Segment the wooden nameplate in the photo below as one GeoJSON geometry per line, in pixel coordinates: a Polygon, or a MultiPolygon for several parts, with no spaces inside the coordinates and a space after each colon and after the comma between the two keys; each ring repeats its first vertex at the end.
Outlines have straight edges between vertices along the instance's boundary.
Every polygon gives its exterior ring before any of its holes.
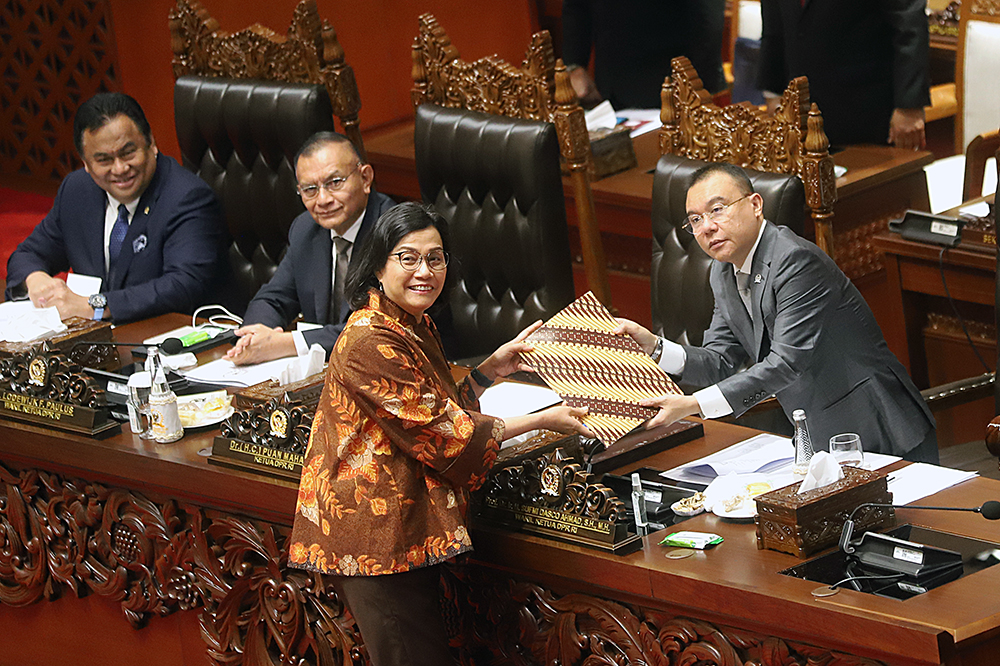
{"type": "Polygon", "coordinates": [[[526,532],[619,555],[631,553],[642,548],[642,537],[630,531],[625,506],[612,490],[594,481],[594,477],[571,458],[565,457],[560,448],[550,453],[542,454],[520,464],[506,466],[491,473],[483,488],[475,494],[476,518],[514,532],[526,532]]]}
{"type": "Polygon", "coordinates": [[[289,403],[275,397],[268,402],[237,410],[220,425],[221,434],[215,438],[208,463],[236,468],[255,473],[295,481],[299,481],[315,409],[315,405],[289,403]]]}
{"type": "Polygon", "coordinates": [[[40,345],[26,351],[14,353],[0,358],[0,417],[91,436],[119,430],[121,426],[110,417],[106,395],[93,378],[85,374],[80,366],[72,362],[63,354],[46,350],[40,345]]]}
{"type": "Polygon", "coordinates": [[[263,405],[275,400],[291,403],[302,404],[313,407],[318,404],[325,380],[325,370],[298,381],[283,385],[276,380],[272,379],[238,390],[234,394],[234,408],[239,409],[249,409],[257,405],[263,405]]]}

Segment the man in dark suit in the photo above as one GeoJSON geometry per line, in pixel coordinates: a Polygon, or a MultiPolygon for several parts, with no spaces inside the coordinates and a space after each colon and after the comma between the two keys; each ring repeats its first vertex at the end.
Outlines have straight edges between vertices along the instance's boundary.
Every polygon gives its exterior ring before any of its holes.
{"type": "Polygon", "coordinates": [[[169,157],[160,155],[141,107],[132,97],[119,93],[101,93],[81,105],[74,119],[74,140],[85,167],[64,178],[51,211],[10,256],[7,271],[6,299],[29,298],[38,307],[56,307],[62,319],[72,316],[128,322],[172,311],[190,312],[204,302],[222,264],[224,228],[215,196],[209,186],[169,157]],[[88,297],[75,294],[56,275],[66,270],[103,279],[100,291],[88,297]]]}
{"type": "Polygon", "coordinates": [[[240,339],[227,355],[235,364],[250,364],[305,353],[312,344],[320,344],[329,355],[351,310],[343,294],[342,280],[350,263],[360,254],[353,250],[363,243],[378,217],[395,204],[390,198],[373,191],[373,168],[362,161],[348,138],[333,132],[318,132],[305,142],[295,159],[298,191],[307,210],[294,219],[289,232],[289,245],[272,279],[260,289],[247,308],[243,327],[237,330],[240,339]],[[320,328],[301,332],[284,330],[301,314],[305,322],[320,324],[320,328]]]}
{"type": "MultiPolygon", "coordinates": [[[[761,0],[762,32],[758,87],[773,94],[781,94],[790,79],[799,76],[808,76],[811,100],[817,103],[823,115],[825,131],[832,144],[891,143],[899,147],[916,149],[925,147],[923,107],[930,103],[928,68],[929,39],[925,0],[761,0]]],[[[776,107],[776,98],[771,94],[768,106],[776,107]]]]}
{"type": "Polygon", "coordinates": [[[574,89],[582,104],[589,108],[605,98],[617,109],[661,107],[660,92],[664,79],[671,74],[671,58],[683,55],[689,58],[703,82],[705,89],[713,93],[725,88],[721,51],[724,22],[725,1],[720,0],[563,0],[562,16],[563,34],[563,59],[569,71],[574,89]],[[588,71],[592,48],[594,53],[594,81],[588,71]]]}
{"type": "Polygon", "coordinates": [[[888,348],[871,311],[853,284],[826,254],[785,227],[778,227],[763,219],[763,201],[740,168],[716,162],[696,171],[687,194],[687,223],[701,248],[714,259],[709,278],[715,301],[715,311],[701,347],[681,345],[659,338],[635,323],[623,320],[619,331],[630,335],[669,373],[680,376],[686,384],[707,387],[689,396],[664,396],[643,403],[661,408],[649,425],[671,422],[696,413],[706,418],[740,414],[773,394],[789,417],[796,408],[805,410],[815,448],[825,448],[830,437],[841,432],[858,432],[866,450],[903,456],[911,460],[937,462],[938,456],[934,420],[908,374],[888,348]]]}

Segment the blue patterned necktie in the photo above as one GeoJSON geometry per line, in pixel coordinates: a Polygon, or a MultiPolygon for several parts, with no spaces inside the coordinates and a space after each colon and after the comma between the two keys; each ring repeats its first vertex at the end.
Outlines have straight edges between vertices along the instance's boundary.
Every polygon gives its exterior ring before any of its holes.
{"type": "Polygon", "coordinates": [[[118,215],[110,234],[109,245],[109,262],[112,266],[119,255],[129,228],[128,221],[128,211],[125,204],[120,204],[118,211],[118,215]]]}

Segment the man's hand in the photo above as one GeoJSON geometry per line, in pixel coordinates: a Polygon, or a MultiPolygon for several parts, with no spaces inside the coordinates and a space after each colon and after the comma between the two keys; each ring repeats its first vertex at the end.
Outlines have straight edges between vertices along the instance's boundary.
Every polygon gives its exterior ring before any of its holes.
{"type": "Polygon", "coordinates": [[[591,108],[600,103],[603,99],[596,87],[586,68],[582,67],[576,67],[570,73],[570,81],[580,103],[585,108],[591,108]]]}
{"type": "Polygon", "coordinates": [[[630,320],[618,318],[619,326],[615,329],[614,333],[620,335],[627,334],[635,340],[647,355],[651,355],[655,349],[659,338],[644,327],[630,320]]]}
{"type": "Polygon", "coordinates": [[[50,276],[39,270],[30,274],[25,280],[29,298],[35,306],[41,308],[56,307],[61,319],[77,316],[87,319],[93,319],[94,311],[88,303],[88,298],[74,293],[68,287],[64,281],[50,276]]]}
{"type": "Polygon", "coordinates": [[[923,108],[911,109],[896,108],[891,118],[888,142],[899,148],[915,150],[926,148],[925,133],[925,117],[923,108]]]}
{"type": "Polygon", "coordinates": [[[248,365],[296,355],[296,350],[293,336],[291,332],[285,332],[279,327],[273,329],[261,324],[253,324],[236,329],[235,333],[239,338],[234,346],[226,353],[226,357],[236,365],[248,365]]]}
{"type": "Polygon", "coordinates": [[[647,398],[640,401],[640,405],[646,407],[657,407],[660,411],[646,423],[646,428],[650,429],[662,425],[668,425],[683,418],[699,413],[700,409],[697,399],[691,396],[668,394],[655,398],[647,398]]]}

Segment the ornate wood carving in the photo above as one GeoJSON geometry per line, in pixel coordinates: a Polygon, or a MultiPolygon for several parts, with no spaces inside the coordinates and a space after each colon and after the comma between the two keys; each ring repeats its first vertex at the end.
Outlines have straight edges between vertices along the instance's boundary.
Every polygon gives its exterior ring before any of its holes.
{"type": "Polygon", "coordinates": [[[365,154],[359,128],[358,114],[361,104],[353,70],[345,61],[345,56],[334,29],[328,21],[320,19],[315,0],[303,0],[297,5],[286,37],[258,24],[232,34],[219,29],[218,21],[211,17],[198,0],[177,0],[177,7],[169,13],[174,78],[187,74],[212,77],[249,78],[325,85],[335,113],[340,118],[344,131],[364,159],[365,154]]]}
{"type": "Polygon", "coordinates": [[[972,5],[972,15],[1000,16],[1000,0],[973,0],[972,5]]]}
{"type": "Polygon", "coordinates": [[[578,104],[562,60],[555,60],[549,31],[535,33],[519,69],[494,55],[469,62],[462,60],[447,34],[430,13],[419,16],[419,29],[411,50],[414,86],[410,96],[415,107],[426,102],[450,108],[460,108],[492,114],[554,123],[559,140],[561,153],[573,183],[583,257],[589,287],[604,305],[611,306],[606,262],[590,185],[593,170],[589,136],[585,125],[583,109],[578,104]]]}
{"type": "MultiPolygon", "coordinates": [[[[928,312],[925,333],[935,333],[964,340],[965,336],[961,321],[953,315],[933,312],[928,312]]],[[[967,319],[964,323],[973,341],[987,348],[994,348],[997,342],[997,329],[996,324],[967,319]]]]}
{"type": "Polygon", "coordinates": [[[0,359],[0,389],[8,390],[19,395],[44,398],[48,400],[96,409],[107,405],[107,399],[104,391],[91,376],[84,374],[81,367],[60,353],[49,352],[39,345],[25,354],[17,354],[0,359]]]}
{"type": "Polygon", "coordinates": [[[0,101],[0,172],[20,175],[43,181],[59,181],[79,165],[72,133],[73,118],[79,105],[98,92],[121,90],[109,2],[105,0],[13,0],[0,4],[0,101]]]}
{"type": "Polygon", "coordinates": [[[288,528],[169,501],[154,501],[136,492],[69,478],[34,469],[14,471],[0,465],[0,602],[19,607],[68,592],[78,596],[91,592],[120,601],[124,616],[136,629],[156,615],[201,608],[200,624],[211,662],[219,665],[362,664],[366,660],[357,629],[328,580],[299,570],[286,568],[288,528]]]}
{"type": "Polygon", "coordinates": [[[443,577],[447,612],[463,663],[498,663],[518,665],[551,664],[579,664],[615,666],[622,664],[648,664],[656,666],[740,666],[752,664],[756,666],[876,666],[879,662],[775,637],[713,624],[696,618],[669,615],[578,593],[560,596],[537,584],[511,579],[482,569],[451,567],[443,577]]]}
{"type": "Polygon", "coordinates": [[[834,255],[832,226],[833,206],[836,200],[836,185],[828,141],[823,130],[821,114],[815,104],[810,105],[807,79],[800,77],[793,80],[784,93],[776,113],[772,118],[745,102],[720,108],[714,104],[687,58],[679,57],[672,60],[672,75],[665,80],[661,93],[661,117],[660,144],[661,154],[673,154],[700,160],[731,163],[761,171],[795,174],[802,179],[815,227],[817,244],[830,255],[834,255]]]}

